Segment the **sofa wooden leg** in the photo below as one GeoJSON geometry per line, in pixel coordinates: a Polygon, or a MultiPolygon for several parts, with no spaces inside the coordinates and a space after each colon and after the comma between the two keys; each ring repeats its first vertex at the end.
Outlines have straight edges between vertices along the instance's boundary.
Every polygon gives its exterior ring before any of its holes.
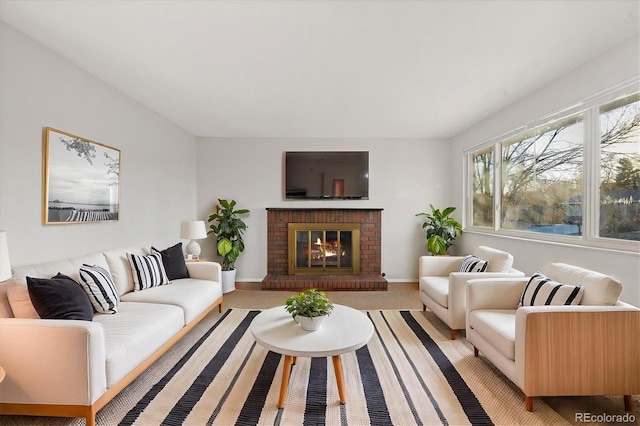
{"type": "Polygon", "coordinates": [[[423,311],[426,311],[426,305],[423,304],[423,311]]]}
{"type": "Polygon", "coordinates": [[[457,330],[454,330],[452,329],[450,334],[451,340],[456,340],[457,330]]]}
{"type": "Polygon", "coordinates": [[[526,410],[530,412],[534,411],[533,410],[533,397],[527,396],[525,394],[525,402],[526,410]]]}
{"type": "Polygon", "coordinates": [[[474,352],[474,356],[477,357],[478,357],[479,352],[477,348],[474,346],[473,348],[474,352]]]}
{"type": "Polygon", "coordinates": [[[631,395],[625,395],[623,396],[624,402],[625,411],[632,411],[632,400],[631,395]]]}

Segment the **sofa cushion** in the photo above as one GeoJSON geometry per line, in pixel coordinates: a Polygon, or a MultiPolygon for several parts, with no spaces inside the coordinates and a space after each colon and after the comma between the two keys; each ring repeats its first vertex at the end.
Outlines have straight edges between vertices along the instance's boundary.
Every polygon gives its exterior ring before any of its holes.
{"type": "Polygon", "coordinates": [[[119,295],[134,291],[135,285],[133,279],[132,269],[127,258],[126,253],[130,253],[143,256],[149,253],[148,249],[141,247],[127,247],[127,248],[111,250],[103,252],[109,270],[114,280],[119,295]]]}
{"type": "Polygon", "coordinates": [[[477,257],[488,261],[487,272],[507,272],[513,267],[513,256],[509,253],[486,246],[480,246],[474,251],[473,255],[477,257]]]}
{"type": "Polygon", "coordinates": [[[583,305],[607,306],[616,304],[622,291],[622,284],[613,278],[604,274],[568,264],[560,263],[551,263],[546,270],[546,275],[555,280],[564,283],[574,285],[580,285],[584,287],[584,292],[580,304],[583,305]]]}
{"type": "Polygon", "coordinates": [[[578,305],[583,297],[584,288],[581,286],[576,286],[559,283],[547,277],[540,272],[536,272],[531,277],[525,286],[522,295],[520,299],[519,306],[533,306],[556,305],[578,305]]]}
{"type": "Polygon", "coordinates": [[[459,272],[485,272],[487,268],[488,262],[477,257],[473,255],[467,255],[463,260],[459,269],[459,272]]]}
{"type": "Polygon", "coordinates": [[[92,304],[95,312],[102,313],[109,313],[113,314],[117,312],[119,301],[118,294],[113,279],[108,271],[100,266],[84,264],[80,267],[79,274],[81,279],[80,283],[92,304]]]}
{"type": "Polygon", "coordinates": [[[133,278],[135,285],[134,290],[137,291],[151,288],[157,286],[164,285],[169,283],[162,261],[162,257],[160,253],[153,253],[146,256],[142,256],[130,253],[127,253],[126,255],[132,270],[133,278]]]}
{"type": "Polygon", "coordinates": [[[449,282],[449,277],[447,276],[443,277],[435,276],[420,277],[420,290],[426,294],[437,303],[445,308],[448,308],[449,282]]]}
{"type": "Polygon", "coordinates": [[[178,306],[157,304],[131,303],[121,301],[117,315],[99,314],[94,315],[94,321],[103,324],[105,340],[106,370],[107,387],[111,387],[173,337],[184,327],[182,310],[178,306]]]}
{"type": "Polygon", "coordinates": [[[40,318],[47,319],[62,319],[92,321],[93,315],[93,308],[87,296],[79,284],[68,276],[59,273],[50,279],[27,277],[27,284],[29,293],[34,307],[40,318]]]}
{"type": "Polygon", "coordinates": [[[93,264],[108,268],[105,257],[100,252],[87,255],[58,261],[20,267],[17,267],[14,271],[12,279],[7,284],[7,294],[14,317],[19,318],[28,318],[35,319],[40,318],[31,301],[27,285],[26,276],[37,278],[48,278],[60,273],[68,276],[76,282],[80,280],[79,273],[79,269],[83,263],[93,264]]]}
{"type": "Polygon", "coordinates": [[[174,281],[171,285],[159,286],[142,291],[132,292],[121,296],[121,301],[165,304],[179,306],[184,314],[184,324],[190,322],[207,309],[213,302],[222,296],[221,286],[208,280],[204,280],[189,278],[174,281]]]}
{"type": "Polygon", "coordinates": [[[179,243],[164,250],[159,250],[154,247],[151,247],[152,252],[156,252],[161,254],[163,263],[167,276],[170,281],[183,278],[189,278],[189,274],[186,265],[182,248],[182,244],[180,241],[179,243]]]}
{"type": "Polygon", "coordinates": [[[494,348],[511,360],[515,360],[515,346],[516,310],[476,310],[469,313],[468,319],[470,328],[471,327],[486,340],[491,343],[494,348]]]}

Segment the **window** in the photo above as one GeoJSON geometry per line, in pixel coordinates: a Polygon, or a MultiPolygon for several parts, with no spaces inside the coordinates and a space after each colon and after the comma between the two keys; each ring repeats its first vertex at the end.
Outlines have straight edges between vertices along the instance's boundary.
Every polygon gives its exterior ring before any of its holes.
{"type": "Polygon", "coordinates": [[[599,237],[603,237],[630,240],[640,240],[640,93],[607,104],[600,107],[600,171],[599,237]]]}
{"type": "Polygon", "coordinates": [[[493,227],[494,219],[493,211],[494,199],[493,195],[494,189],[494,153],[492,149],[473,155],[473,226],[493,227]]]}
{"type": "Polygon", "coordinates": [[[479,232],[493,232],[517,235],[524,237],[640,251],[640,199],[640,93],[628,94],[631,87],[638,87],[636,83],[569,108],[523,130],[513,131],[498,139],[489,141],[466,153],[469,175],[468,185],[470,205],[467,210],[467,222],[479,232]]]}
{"type": "Polygon", "coordinates": [[[525,133],[502,143],[502,228],[566,235],[581,235],[582,213],[582,196],[583,133],[582,116],[577,115],[525,133]]]}

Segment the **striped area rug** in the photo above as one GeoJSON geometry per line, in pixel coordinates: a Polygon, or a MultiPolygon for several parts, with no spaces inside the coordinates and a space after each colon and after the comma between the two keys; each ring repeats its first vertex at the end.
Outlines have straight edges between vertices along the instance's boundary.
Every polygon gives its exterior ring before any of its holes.
{"type": "Polygon", "coordinates": [[[326,358],[298,358],[292,370],[286,403],[283,409],[277,409],[283,360],[281,356],[265,349],[255,342],[249,330],[250,321],[260,312],[234,309],[228,311],[185,352],[181,357],[128,411],[119,423],[123,425],[326,425],[377,425],[550,424],[569,424],[564,418],[541,400],[536,399],[534,413],[525,411],[522,394],[486,362],[473,356],[470,346],[462,339],[451,341],[432,325],[423,311],[366,311],[375,326],[374,336],[365,347],[342,356],[347,403],[340,405],[332,361],[326,358]]]}

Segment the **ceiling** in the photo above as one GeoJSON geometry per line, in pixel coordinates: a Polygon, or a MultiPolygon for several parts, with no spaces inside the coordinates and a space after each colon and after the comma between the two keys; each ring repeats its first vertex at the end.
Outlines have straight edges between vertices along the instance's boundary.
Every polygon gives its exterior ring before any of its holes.
{"type": "Polygon", "coordinates": [[[273,1],[83,0],[18,1],[0,0],[0,19],[197,136],[212,137],[448,138],[457,135],[472,125],[533,92],[580,65],[632,37],[640,37],[640,1],[572,1],[513,0],[501,1],[273,1]]]}

